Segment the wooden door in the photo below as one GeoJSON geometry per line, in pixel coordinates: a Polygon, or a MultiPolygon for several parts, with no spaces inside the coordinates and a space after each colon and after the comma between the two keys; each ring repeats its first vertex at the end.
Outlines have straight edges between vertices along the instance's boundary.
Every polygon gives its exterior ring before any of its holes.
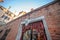
{"type": "Polygon", "coordinates": [[[37,21],[39,22],[34,22],[27,25],[28,26],[23,25],[22,30],[22,35],[20,40],[47,40],[47,39],[45,31],[44,26],[42,21],[37,21]]]}

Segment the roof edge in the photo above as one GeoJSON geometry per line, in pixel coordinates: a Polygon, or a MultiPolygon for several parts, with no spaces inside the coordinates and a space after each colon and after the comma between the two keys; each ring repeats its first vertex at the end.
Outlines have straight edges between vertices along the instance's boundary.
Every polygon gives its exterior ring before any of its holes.
{"type": "Polygon", "coordinates": [[[8,24],[22,17],[34,12],[35,11],[37,11],[48,6],[56,3],[60,1],[55,0],[57,1],[53,1],[40,7],[35,9],[36,10],[31,11],[26,14],[15,19],[7,23],[8,24]]]}

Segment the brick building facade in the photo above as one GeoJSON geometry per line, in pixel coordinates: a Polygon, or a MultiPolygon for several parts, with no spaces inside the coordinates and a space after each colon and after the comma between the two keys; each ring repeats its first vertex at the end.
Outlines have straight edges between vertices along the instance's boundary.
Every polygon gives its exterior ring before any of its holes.
{"type": "MultiPolygon", "coordinates": [[[[3,28],[2,34],[3,32],[2,36],[6,30],[10,29],[10,30],[7,35],[5,35],[6,38],[4,39],[9,40],[20,40],[22,33],[22,29],[21,22],[23,22],[25,20],[33,19],[44,16],[44,19],[46,23],[48,30],[49,33],[52,40],[60,40],[60,17],[59,19],[60,15],[60,1],[54,1],[50,3],[41,7],[34,10],[20,17],[19,17],[12,21],[8,23],[7,24],[0,27],[1,31],[3,28]]],[[[3,36],[2,38],[4,38],[3,36]]]]}

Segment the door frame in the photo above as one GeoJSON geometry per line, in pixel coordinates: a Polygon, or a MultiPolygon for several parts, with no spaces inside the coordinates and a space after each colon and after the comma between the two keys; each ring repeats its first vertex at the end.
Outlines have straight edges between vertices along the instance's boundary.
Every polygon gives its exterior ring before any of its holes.
{"type": "MultiPolygon", "coordinates": [[[[29,23],[38,22],[36,21],[41,21],[42,19],[45,30],[46,35],[47,39],[48,40],[52,40],[50,34],[48,30],[48,27],[46,23],[45,18],[44,16],[42,16],[32,19],[26,19],[23,21],[21,23],[20,27],[21,27],[25,24],[26,27],[29,23]]],[[[21,35],[23,33],[20,34],[18,31],[18,35],[21,35]]],[[[18,30],[19,30],[19,29],[18,28],[18,30]]]]}

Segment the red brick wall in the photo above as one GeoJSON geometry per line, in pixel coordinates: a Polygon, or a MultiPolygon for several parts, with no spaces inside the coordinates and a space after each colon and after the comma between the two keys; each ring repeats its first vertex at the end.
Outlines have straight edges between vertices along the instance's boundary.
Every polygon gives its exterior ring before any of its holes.
{"type": "MultiPolygon", "coordinates": [[[[29,16],[27,15],[31,15],[29,17],[32,18],[40,17],[41,16],[45,16],[46,24],[47,22],[48,27],[52,40],[60,40],[60,32],[59,34],[60,30],[60,17],[59,19],[60,15],[60,6],[58,2],[57,3],[50,5],[39,10],[33,12],[29,14],[22,17],[28,16],[27,17],[29,16]]],[[[27,18],[26,18],[26,19],[27,19],[27,18]]]]}
{"type": "Polygon", "coordinates": [[[6,39],[7,40],[15,40],[18,30],[19,24],[20,21],[18,20],[20,19],[16,20],[8,24],[7,25],[8,28],[12,28],[11,29],[6,39]]]}
{"type": "Polygon", "coordinates": [[[60,6],[58,2],[57,3],[50,5],[35,11],[31,12],[30,13],[23,16],[19,18],[18,18],[15,20],[11,22],[6,25],[8,27],[6,28],[11,28],[11,30],[6,38],[6,40],[15,40],[18,32],[18,29],[20,22],[24,21],[24,19],[26,19],[31,18],[29,19],[34,18],[42,16],[45,16],[46,24],[47,22],[48,29],[50,33],[52,40],[60,40],[60,17],[59,19],[60,15],[60,6]]]}

